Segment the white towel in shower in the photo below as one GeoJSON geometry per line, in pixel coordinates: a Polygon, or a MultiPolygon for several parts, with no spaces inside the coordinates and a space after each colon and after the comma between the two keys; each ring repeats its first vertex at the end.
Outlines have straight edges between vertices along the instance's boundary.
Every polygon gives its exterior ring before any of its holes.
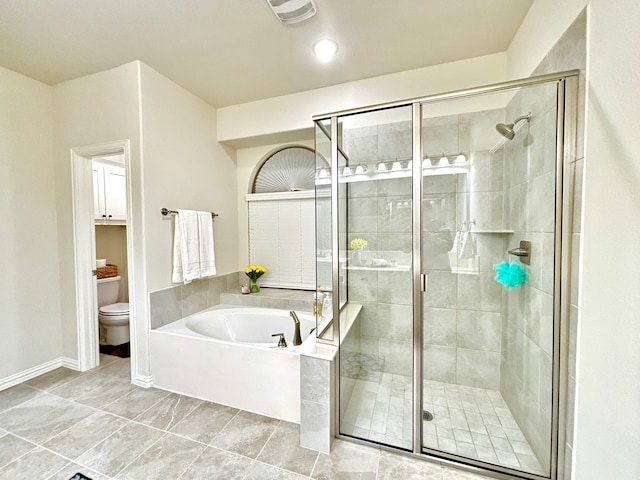
{"type": "Polygon", "coordinates": [[[179,210],[175,222],[172,282],[187,284],[196,279],[216,274],[215,265],[212,221],[211,212],[200,212],[189,210],[179,210]]]}

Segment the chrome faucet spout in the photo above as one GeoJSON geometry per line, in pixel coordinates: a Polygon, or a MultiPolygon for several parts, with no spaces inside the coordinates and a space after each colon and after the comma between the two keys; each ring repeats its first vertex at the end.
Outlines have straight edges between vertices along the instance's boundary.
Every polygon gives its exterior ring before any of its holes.
{"type": "Polygon", "coordinates": [[[302,343],[300,331],[300,322],[298,317],[295,311],[290,311],[290,315],[294,322],[294,326],[293,345],[296,346],[301,345],[302,343]]]}

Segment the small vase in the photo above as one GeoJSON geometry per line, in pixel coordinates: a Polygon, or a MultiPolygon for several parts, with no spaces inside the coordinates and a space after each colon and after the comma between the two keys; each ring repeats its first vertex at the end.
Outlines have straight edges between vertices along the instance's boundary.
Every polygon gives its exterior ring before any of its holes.
{"type": "Polygon", "coordinates": [[[257,282],[259,281],[256,279],[251,279],[250,284],[250,289],[251,293],[258,293],[260,292],[260,288],[257,282]]]}

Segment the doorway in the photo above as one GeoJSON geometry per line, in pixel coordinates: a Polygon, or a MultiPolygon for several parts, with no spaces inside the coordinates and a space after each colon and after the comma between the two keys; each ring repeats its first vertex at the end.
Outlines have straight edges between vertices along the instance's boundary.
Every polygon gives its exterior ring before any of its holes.
{"type": "MultiPolygon", "coordinates": [[[[130,305],[129,314],[129,332],[135,324],[135,297],[133,260],[131,255],[133,242],[131,229],[126,227],[132,219],[129,142],[125,140],[72,149],[72,169],[74,236],[76,279],[76,303],[78,319],[78,338],[77,343],[79,368],[82,372],[100,366],[100,331],[98,319],[98,302],[97,285],[98,265],[97,250],[105,257],[107,252],[121,264],[118,273],[126,273],[127,282],[122,284],[118,293],[118,300],[127,300],[130,305]],[[104,202],[98,198],[106,198],[100,188],[104,188],[104,176],[101,187],[94,169],[94,162],[110,165],[118,178],[111,186],[121,199],[118,205],[111,203],[110,213],[106,212],[104,202]],[[109,229],[101,231],[97,233],[97,229],[109,229]]],[[[99,269],[109,270],[103,277],[107,278],[116,276],[114,270],[117,265],[106,257],[105,266],[99,269]]],[[[134,372],[132,367],[131,377],[133,380],[134,372]]]]}
{"type": "Polygon", "coordinates": [[[332,159],[330,176],[317,169],[317,192],[331,184],[331,211],[324,225],[318,225],[318,245],[331,244],[331,290],[334,300],[333,342],[339,345],[337,426],[340,436],[477,468],[508,478],[557,479],[562,420],[560,416],[562,307],[563,271],[563,167],[566,162],[564,145],[574,128],[571,103],[575,97],[572,74],[544,77],[315,118],[318,150],[326,150],[332,159]],[[357,321],[343,324],[339,306],[349,303],[361,306],[357,321]]]}

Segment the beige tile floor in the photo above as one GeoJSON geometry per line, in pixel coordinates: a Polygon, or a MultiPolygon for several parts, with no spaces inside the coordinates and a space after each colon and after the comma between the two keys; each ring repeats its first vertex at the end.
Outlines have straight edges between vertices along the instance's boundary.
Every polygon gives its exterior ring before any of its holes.
{"type": "Polygon", "coordinates": [[[384,480],[397,479],[480,480],[484,477],[389,452],[336,440],[330,454],[321,454],[298,446],[298,426],[236,409],[155,389],[145,389],[129,384],[129,360],[103,356],[100,367],[90,372],[80,373],[62,368],[0,392],[0,479],[67,480],[79,471],[95,480],[115,479],[148,480],[157,479],[168,480],[227,479],[261,480],[334,479],[384,480]]]}

